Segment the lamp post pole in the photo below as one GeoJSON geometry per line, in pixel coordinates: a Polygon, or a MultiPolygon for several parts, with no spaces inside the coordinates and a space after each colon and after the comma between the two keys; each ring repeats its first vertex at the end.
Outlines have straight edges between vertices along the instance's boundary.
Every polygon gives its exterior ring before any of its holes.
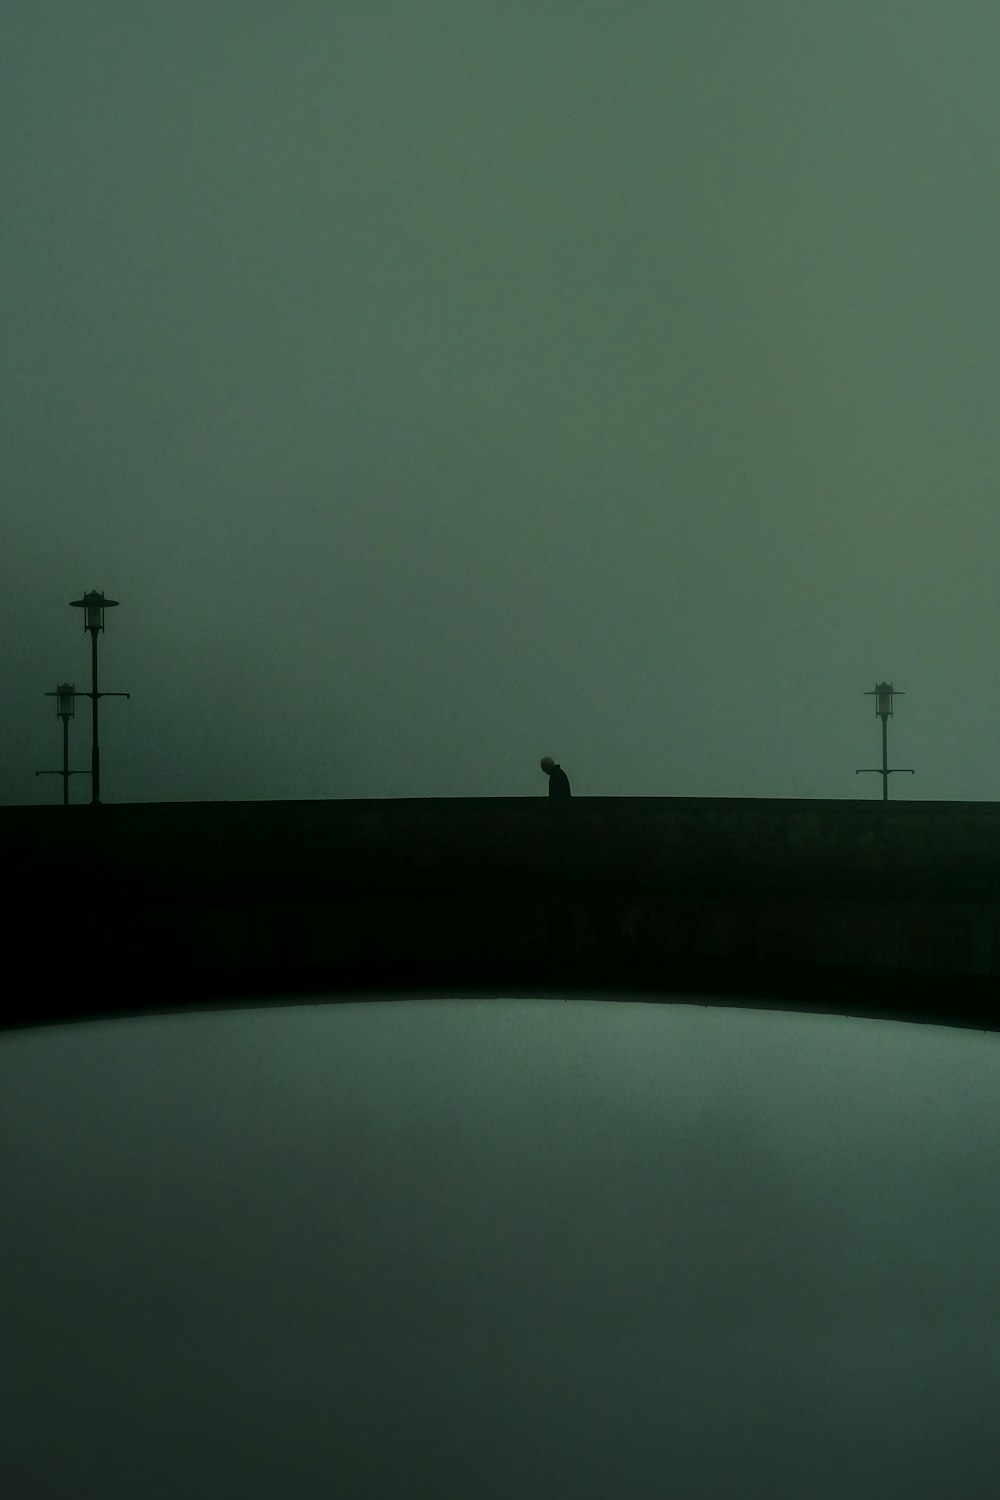
{"type": "Polygon", "coordinates": [[[62,770],[63,784],[63,804],[68,806],[69,798],[69,740],[68,736],[69,730],[69,724],[68,717],[63,717],[62,722],[63,756],[63,766],[62,770]]]}
{"type": "Polygon", "coordinates": [[[98,651],[97,646],[98,628],[91,628],[92,686],[91,698],[92,702],[92,749],[91,753],[92,771],[92,803],[100,803],[100,757],[98,723],[99,696],[98,687],[98,651]]]}
{"type": "Polygon", "coordinates": [[[889,768],[887,750],[887,721],[893,712],[893,695],[903,695],[888,682],[882,681],[864,695],[876,697],[875,714],[881,719],[882,751],[882,768],[859,768],[855,774],[873,773],[882,775],[883,783],[883,801],[888,802],[888,778],[895,770],[908,774],[915,774],[913,768],[889,768]]]}
{"type": "Polygon", "coordinates": [[[84,610],[84,627],[91,635],[92,688],[90,694],[84,694],[92,699],[92,743],[91,762],[92,790],[91,803],[98,804],[100,799],[99,699],[104,696],[119,696],[130,697],[128,693],[103,693],[98,691],[98,655],[97,638],[100,631],[104,629],[104,610],[109,607],[118,607],[118,601],[107,599],[100,591],[90,591],[80,599],[70,602],[72,607],[78,607],[84,610]]]}

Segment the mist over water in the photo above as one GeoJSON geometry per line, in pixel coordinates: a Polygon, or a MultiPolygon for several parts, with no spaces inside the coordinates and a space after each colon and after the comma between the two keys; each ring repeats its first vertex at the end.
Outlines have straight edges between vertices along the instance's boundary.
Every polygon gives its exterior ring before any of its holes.
{"type": "Polygon", "coordinates": [[[660,1495],[983,1495],[992,1483],[993,1414],[1000,1396],[996,1091],[1000,1058],[996,1036],[875,1022],[627,1002],[429,1001],[317,1006],[95,1023],[0,1038],[3,1170],[11,1229],[0,1244],[0,1273],[18,1292],[8,1310],[9,1392],[0,1423],[11,1494],[33,1498],[64,1492],[72,1461],[73,1493],[221,1496],[291,1494],[660,1495]]]}

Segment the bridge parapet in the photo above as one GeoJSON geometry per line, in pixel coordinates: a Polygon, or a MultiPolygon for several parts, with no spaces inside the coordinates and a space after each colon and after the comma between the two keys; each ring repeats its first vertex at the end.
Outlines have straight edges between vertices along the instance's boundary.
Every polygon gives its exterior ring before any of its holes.
{"type": "MultiPolygon", "coordinates": [[[[257,995],[471,993],[642,992],[661,997],[724,992],[730,1001],[843,1010],[857,999],[857,1011],[993,1026],[1000,969],[1000,804],[577,798],[563,807],[538,798],[256,803],[158,804],[0,809],[0,827],[17,890],[9,908],[8,951],[41,964],[60,947],[92,953],[101,984],[63,999],[66,1014],[100,1014],[218,1003],[257,995]]],[[[18,1022],[60,1018],[59,1006],[36,998],[8,1015],[18,1022]]]]}

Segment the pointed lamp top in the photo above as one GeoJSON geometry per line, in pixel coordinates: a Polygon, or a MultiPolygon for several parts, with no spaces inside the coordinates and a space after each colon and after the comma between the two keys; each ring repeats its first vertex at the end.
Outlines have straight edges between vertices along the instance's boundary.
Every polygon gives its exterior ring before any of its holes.
{"type": "Polygon", "coordinates": [[[104,628],[104,609],[108,607],[117,607],[119,602],[105,597],[101,591],[89,591],[81,599],[70,601],[72,607],[78,607],[84,610],[84,629],[96,632],[104,628]]]}
{"type": "Polygon", "coordinates": [[[895,690],[891,682],[883,681],[876,684],[875,689],[868,692],[865,696],[876,696],[875,716],[884,718],[892,716],[893,710],[892,704],[894,695],[902,695],[901,690],[895,690]]]}
{"type": "Polygon", "coordinates": [[[67,720],[75,715],[75,685],[67,682],[57,684],[56,691],[45,694],[48,696],[53,696],[57,698],[57,717],[67,720]]]}

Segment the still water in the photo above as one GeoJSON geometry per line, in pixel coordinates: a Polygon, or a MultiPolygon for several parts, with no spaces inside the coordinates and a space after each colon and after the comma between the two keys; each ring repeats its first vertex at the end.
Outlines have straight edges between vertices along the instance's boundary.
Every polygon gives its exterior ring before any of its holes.
{"type": "Polygon", "coordinates": [[[1000,1038],[979,1033],[784,1013],[583,1001],[416,1001],[203,1014],[96,1023],[0,1036],[0,1150],[7,1212],[0,1267],[10,1298],[5,1325],[8,1386],[0,1417],[0,1463],[10,1496],[517,1496],[890,1496],[995,1495],[995,1413],[1000,1403],[1000,1172],[1000,1038]]]}

